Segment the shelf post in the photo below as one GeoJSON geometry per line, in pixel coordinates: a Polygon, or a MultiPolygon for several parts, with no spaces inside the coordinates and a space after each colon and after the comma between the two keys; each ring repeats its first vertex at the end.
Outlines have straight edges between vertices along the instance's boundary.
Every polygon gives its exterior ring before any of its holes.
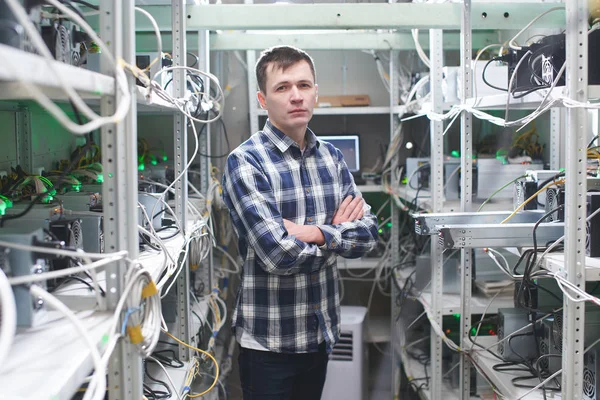
{"type": "MultiPolygon", "coordinates": [[[[472,169],[473,165],[472,156],[473,152],[472,139],[472,114],[463,111],[461,118],[461,212],[471,211],[473,188],[472,169]]],[[[465,104],[467,99],[472,98],[472,69],[471,65],[472,51],[471,6],[471,0],[463,0],[461,27],[461,58],[462,94],[461,103],[465,104]]],[[[469,343],[467,339],[471,326],[471,311],[470,307],[471,297],[471,268],[472,264],[471,249],[461,249],[461,311],[460,348],[467,348],[469,343]]],[[[460,360],[460,395],[462,399],[469,399],[470,393],[470,364],[465,355],[461,353],[460,360]]]]}
{"type": "MultiPolygon", "coordinates": [[[[209,30],[202,30],[198,32],[198,49],[199,63],[198,68],[203,71],[210,72],[210,55],[209,30]]],[[[204,295],[210,294],[213,288],[214,283],[213,271],[213,251],[211,245],[207,258],[202,263],[202,280],[204,283],[204,295]]],[[[211,158],[200,155],[200,167],[201,185],[200,190],[203,194],[207,193],[211,180],[211,158]]],[[[211,155],[211,124],[207,124],[201,129],[205,129],[205,134],[199,136],[199,140],[200,154],[211,155]]],[[[210,79],[204,76],[203,80],[206,93],[210,94],[210,79]]]]}
{"type": "MultiPolygon", "coordinates": [[[[398,55],[398,51],[390,50],[389,73],[389,80],[390,88],[389,99],[390,109],[389,113],[390,135],[390,141],[392,141],[395,132],[398,125],[398,117],[394,111],[399,101],[399,92],[394,89],[398,87],[398,78],[395,68],[398,55]]],[[[397,378],[398,374],[396,372],[400,366],[395,346],[398,338],[397,331],[396,317],[399,311],[396,305],[396,296],[392,294],[391,303],[392,310],[391,327],[391,337],[390,341],[391,347],[392,377],[392,394],[395,395],[399,392],[399,381],[397,378]]],[[[390,206],[391,208],[391,220],[392,224],[391,233],[391,241],[392,245],[391,252],[391,263],[392,267],[400,263],[400,233],[399,222],[400,210],[392,201],[390,206]]],[[[398,160],[395,156],[392,160],[392,182],[397,182],[397,178],[393,176],[397,170],[398,160]]],[[[393,275],[391,279],[396,279],[393,275]]]]}
{"type": "MultiPolygon", "coordinates": [[[[172,52],[173,66],[187,66],[186,35],[186,9],[184,0],[173,0],[172,5],[172,52]]],[[[189,292],[190,292],[189,261],[186,260],[182,272],[177,279],[177,336],[186,343],[190,343],[191,336],[189,323],[190,319],[189,292]]],[[[188,164],[187,119],[183,113],[179,112],[174,115],[174,145],[175,150],[174,163],[175,179],[179,176],[188,164]]],[[[182,225],[181,229],[185,231],[187,219],[188,187],[187,173],[184,173],[174,186],[175,192],[175,212],[182,225]]],[[[185,96],[187,86],[186,81],[187,73],[182,70],[173,70],[173,83],[174,97],[181,98],[185,96]]],[[[183,361],[189,361],[191,357],[190,349],[179,344],[179,358],[183,361]]]]}
{"type": "MultiPolygon", "coordinates": [[[[586,220],[587,210],[586,203],[587,181],[586,167],[587,151],[587,110],[580,108],[568,108],[567,115],[566,158],[565,228],[565,261],[568,281],[580,288],[585,289],[586,220]]],[[[588,68],[588,0],[568,0],[566,4],[566,80],[567,96],[571,99],[582,102],[587,102],[588,68]]],[[[564,296],[562,379],[562,399],[581,400],[583,393],[583,361],[585,318],[585,305],[571,301],[568,297],[564,296]]]]}
{"type": "MultiPolygon", "coordinates": [[[[443,121],[432,121],[430,123],[430,139],[431,147],[430,158],[431,180],[430,184],[431,192],[431,202],[432,212],[437,213],[441,212],[444,199],[443,140],[443,121]]],[[[442,79],[443,55],[443,30],[429,30],[430,44],[430,82],[432,105],[432,112],[441,114],[443,110],[442,79]]],[[[443,250],[440,246],[438,240],[430,240],[431,264],[432,319],[437,325],[442,326],[443,278],[443,250]]],[[[441,399],[443,379],[442,370],[442,341],[435,331],[431,326],[431,399],[441,399]]]]}
{"type": "MultiPolygon", "coordinates": [[[[116,124],[103,126],[101,130],[102,137],[103,189],[103,218],[105,249],[107,253],[124,250],[129,252],[129,259],[137,259],[139,246],[137,213],[138,203],[137,135],[137,113],[135,79],[128,74],[128,88],[131,95],[130,110],[124,120],[116,124]]],[[[117,59],[122,58],[125,62],[135,65],[135,12],[133,2],[123,2],[118,0],[100,1],[100,35],[105,41],[117,59]]],[[[109,361],[108,372],[109,397],[114,400],[141,398],[143,394],[143,384],[142,361],[138,348],[127,339],[123,339],[117,345],[109,361]]],[[[128,267],[124,260],[110,265],[106,269],[106,292],[107,308],[114,310],[122,294],[125,283],[124,278],[128,267]]],[[[104,96],[101,100],[101,115],[112,114],[116,108],[116,104],[123,99],[117,90],[116,97],[104,96]]],[[[112,68],[101,58],[101,73],[113,75],[112,68]]]]}

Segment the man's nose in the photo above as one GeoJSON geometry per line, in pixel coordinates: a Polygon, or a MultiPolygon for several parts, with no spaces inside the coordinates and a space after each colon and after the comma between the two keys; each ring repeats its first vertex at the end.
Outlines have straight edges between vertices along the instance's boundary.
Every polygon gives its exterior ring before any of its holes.
{"type": "Polygon", "coordinates": [[[302,97],[301,93],[298,88],[297,86],[292,86],[291,91],[291,101],[295,102],[302,101],[303,98],[302,97]]]}

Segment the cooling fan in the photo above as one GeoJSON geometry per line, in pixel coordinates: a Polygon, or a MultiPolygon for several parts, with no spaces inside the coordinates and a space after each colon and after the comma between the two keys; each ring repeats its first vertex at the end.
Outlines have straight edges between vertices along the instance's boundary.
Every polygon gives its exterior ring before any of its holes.
{"type": "Polygon", "coordinates": [[[68,21],[60,20],[52,20],[49,25],[42,26],[41,29],[42,36],[48,48],[56,60],[71,65],[80,66],[86,63],[87,57],[87,48],[85,42],[89,40],[86,34],[78,30],[77,26],[68,21]]]}

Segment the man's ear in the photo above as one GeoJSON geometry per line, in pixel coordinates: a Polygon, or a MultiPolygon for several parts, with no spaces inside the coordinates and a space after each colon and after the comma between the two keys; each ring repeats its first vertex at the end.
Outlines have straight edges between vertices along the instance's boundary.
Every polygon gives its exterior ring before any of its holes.
{"type": "Polygon", "coordinates": [[[318,84],[315,84],[316,94],[315,101],[315,105],[318,104],[318,84]]]}
{"type": "Polygon", "coordinates": [[[257,93],[257,97],[259,104],[262,109],[266,109],[266,100],[265,95],[261,92],[263,91],[258,91],[257,93]]]}

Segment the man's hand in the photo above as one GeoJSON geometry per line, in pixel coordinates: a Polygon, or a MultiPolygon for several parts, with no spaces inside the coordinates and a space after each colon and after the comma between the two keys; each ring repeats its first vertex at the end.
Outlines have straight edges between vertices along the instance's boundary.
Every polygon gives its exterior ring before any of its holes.
{"type": "Polygon", "coordinates": [[[336,225],[345,222],[350,222],[358,220],[363,217],[363,210],[364,200],[360,197],[354,197],[354,200],[350,194],[343,201],[340,205],[333,218],[332,224],[336,225]]]}
{"type": "Polygon", "coordinates": [[[311,225],[299,225],[289,220],[283,219],[284,225],[289,234],[295,236],[299,240],[306,243],[312,243],[316,244],[320,246],[325,244],[325,238],[321,230],[317,226],[311,225]]]}

